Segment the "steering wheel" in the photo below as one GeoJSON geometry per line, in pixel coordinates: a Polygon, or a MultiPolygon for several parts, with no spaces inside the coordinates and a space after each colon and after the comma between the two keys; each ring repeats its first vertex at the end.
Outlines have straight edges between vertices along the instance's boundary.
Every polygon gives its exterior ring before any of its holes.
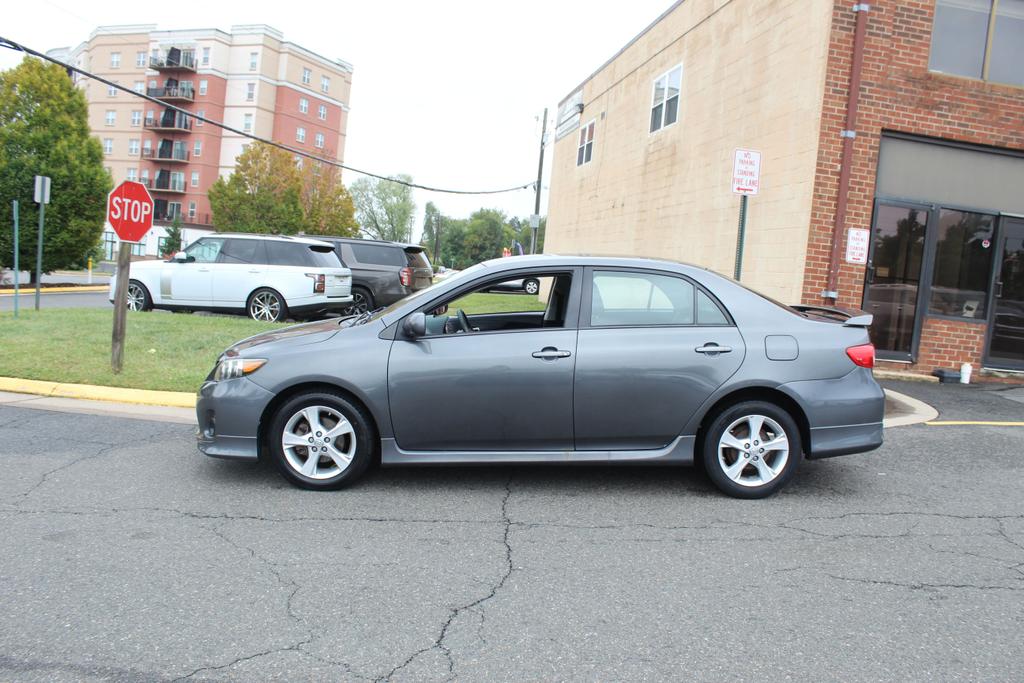
{"type": "Polygon", "coordinates": [[[472,332],[473,330],[468,317],[462,309],[458,309],[457,312],[458,321],[461,328],[462,332],[467,333],[472,332]]]}

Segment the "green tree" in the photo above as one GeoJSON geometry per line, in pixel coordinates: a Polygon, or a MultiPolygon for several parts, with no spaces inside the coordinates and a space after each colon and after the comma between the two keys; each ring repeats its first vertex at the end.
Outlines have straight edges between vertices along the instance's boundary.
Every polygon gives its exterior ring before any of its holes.
{"type": "MultiPolygon", "coordinates": [[[[369,238],[402,242],[410,242],[416,206],[412,196],[412,189],[406,185],[399,183],[367,177],[362,177],[348,187],[355,205],[356,218],[362,233],[369,238]]],[[[397,175],[394,179],[411,182],[412,178],[407,175],[397,175]]]]}
{"type": "Polygon", "coordinates": [[[503,246],[508,246],[510,242],[506,233],[506,218],[503,212],[493,209],[480,209],[470,216],[466,229],[464,256],[471,264],[501,256],[503,246]]]}
{"type": "Polygon", "coordinates": [[[332,235],[353,237],[358,234],[359,227],[355,219],[355,210],[352,197],[341,181],[340,168],[313,161],[307,161],[302,172],[302,203],[307,233],[319,235],[332,235]]]}
{"type": "Polygon", "coordinates": [[[249,145],[236,161],[235,170],[227,180],[220,178],[211,186],[208,193],[215,227],[220,231],[292,234],[308,229],[302,201],[303,187],[302,178],[291,153],[256,141],[249,145]]]}
{"type": "Polygon", "coordinates": [[[161,256],[168,257],[181,250],[182,238],[181,228],[182,224],[180,215],[176,213],[171,225],[165,229],[164,247],[161,256]]]}
{"type": "MultiPolygon", "coordinates": [[[[509,220],[509,224],[513,231],[514,238],[521,243],[525,254],[529,254],[532,235],[532,229],[529,223],[529,218],[518,218],[514,217],[509,220]]],[[[543,253],[544,238],[546,225],[546,217],[540,217],[537,239],[536,253],[543,253]]]]}
{"type": "Polygon", "coordinates": [[[11,200],[18,200],[20,221],[20,266],[34,271],[37,239],[38,206],[33,201],[34,175],[43,175],[51,177],[51,202],[46,208],[42,270],[47,272],[81,263],[100,241],[106,213],[106,198],[113,182],[104,169],[102,147],[89,133],[86,99],[60,67],[27,56],[17,67],[0,73],[0,196],[3,200],[0,209],[0,267],[13,266],[12,221],[11,200]]]}

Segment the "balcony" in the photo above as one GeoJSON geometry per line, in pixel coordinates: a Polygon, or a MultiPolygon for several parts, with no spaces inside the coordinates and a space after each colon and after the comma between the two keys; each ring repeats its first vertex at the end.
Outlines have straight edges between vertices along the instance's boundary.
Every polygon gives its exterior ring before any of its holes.
{"type": "Polygon", "coordinates": [[[191,130],[192,126],[192,122],[189,117],[180,114],[176,116],[162,116],[159,118],[145,119],[144,124],[145,128],[156,131],[177,131],[186,132],[191,130]]]}
{"type": "Polygon", "coordinates": [[[184,194],[186,190],[186,184],[184,179],[178,180],[173,180],[159,175],[148,184],[150,190],[154,191],[180,194],[184,194]]]}
{"type": "Polygon", "coordinates": [[[160,72],[177,71],[196,72],[195,57],[193,53],[185,52],[177,54],[168,54],[159,58],[150,58],[149,63],[149,68],[160,72]]]}
{"type": "Polygon", "coordinates": [[[190,158],[190,151],[178,149],[161,149],[143,148],[141,157],[155,161],[175,163],[187,163],[190,158]]]}
{"type": "Polygon", "coordinates": [[[167,101],[175,101],[194,102],[194,88],[183,86],[171,86],[160,88],[147,88],[147,92],[148,96],[167,101]]]}

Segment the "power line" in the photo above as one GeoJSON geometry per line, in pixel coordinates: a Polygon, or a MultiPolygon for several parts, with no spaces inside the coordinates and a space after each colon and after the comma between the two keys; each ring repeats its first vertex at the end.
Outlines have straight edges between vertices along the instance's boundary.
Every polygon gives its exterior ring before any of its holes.
{"type": "Polygon", "coordinates": [[[0,36],[0,46],[19,51],[52,63],[91,79],[163,107],[246,138],[325,164],[384,181],[395,183],[412,188],[432,192],[461,195],[491,195],[517,191],[533,187],[533,182],[502,189],[490,190],[457,190],[441,188],[405,181],[349,166],[288,145],[264,138],[197,114],[144,93],[140,93],[130,88],[75,66],[66,63],[27,47],[10,39],[0,36]]]}

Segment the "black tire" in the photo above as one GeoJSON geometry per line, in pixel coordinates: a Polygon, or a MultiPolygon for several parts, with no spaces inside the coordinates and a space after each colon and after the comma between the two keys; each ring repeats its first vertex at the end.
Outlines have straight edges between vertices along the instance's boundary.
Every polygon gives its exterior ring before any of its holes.
{"type": "Polygon", "coordinates": [[[252,319],[263,322],[281,322],[288,318],[287,305],[283,297],[277,291],[270,288],[261,288],[254,291],[249,297],[246,304],[246,314],[252,319]],[[276,306],[270,302],[276,299],[276,306]],[[263,310],[269,311],[264,316],[263,310]],[[258,303],[262,306],[253,306],[258,303]]]}
{"type": "Polygon", "coordinates": [[[532,278],[530,278],[523,281],[523,291],[528,294],[535,295],[539,293],[540,285],[539,280],[532,278]]]}
{"type": "Polygon", "coordinates": [[[148,311],[152,310],[153,304],[152,298],[144,284],[136,280],[129,280],[128,289],[128,297],[129,301],[128,306],[129,310],[140,311],[148,311]],[[139,302],[133,308],[133,301],[139,302]]]}
{"type": "MultiPolygon", "coordinates": [[[[376,451],[377,434],[372,420],[366,411],[343,395],[325,391],[301,393],[280,406],[273,417],[266,433],[268,440],[268,449],[277,467],[286,480],[298,487],[313,490],[332,490],[344,487],[362,475],[370,464],[376,451]],[[303,460],[307,462],[311,455],[305,446],[291,448],[287,455],[282,440],[290,421],[305,409],[319,407],[327,410],[319,413],[324,426],[330,428],[328,411],[336,411],[352,425],[352,436],[355,440],[351,460],[345,468],[336,474],[327,478],[318,478],[306,475],[297,469],[297,462],[303,460]]],[[[337,467],[336,462],[329,455],[321,455],[317,462],[322,463],[328,471],[337,467]]],[[[298,425],[291,428],[301,430],[304,424],[308,429],[309,422],[300,417],[298,425]]]]}
{"type": "Polygon", "coordinates": [[[374,310],[375,306],[374,298],[371,292],[363,287],[357,286],[352,288],[353,303],[345,311],[345,315],[356,315],[370,310],[374,310]]]}
{"type": "Polygon", "coordinates": [[[799,429],[794,419],[787,411],[772,403],[764,401],[745,401],[725,408],[714,417],[708,426],[702,443],[702,461],[709,478],[723,492],[735,498],[756,499],[772,495],[784,486],[793,475],[802,457],[802,443],[799,429]],[[784,433],[788,447],[783,460],[782,450],[769,447],[767,452],[762,448],[771,442],[779,444],[776,427],[784,433]],[[755,426],[758,417],[766,418],[756,438],[751,436],[751,417],[755,426]],[[723,437],[731,426],[730,436],[736,441],[738,449],[724,445],[723,437]],[[763,484],[766,472],[774,473],[774,477],[763,484]],[[740,464],[742,458],[746,464],[740,464]]]}

